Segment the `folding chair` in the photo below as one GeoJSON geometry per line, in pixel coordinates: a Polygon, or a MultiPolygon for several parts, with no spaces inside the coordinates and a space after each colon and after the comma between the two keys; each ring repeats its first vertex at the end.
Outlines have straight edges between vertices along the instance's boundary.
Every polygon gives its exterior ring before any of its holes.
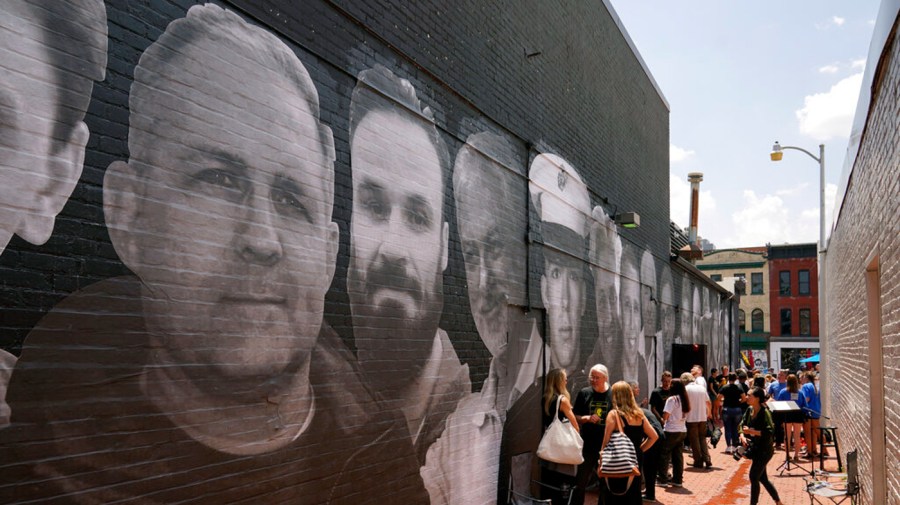
{"type": "MultiPolygon", "coordinates": [[[[517,492],[509,488],[508,505],[552,505],[552,499],[542,499],[536,498],[528,494],[524,494],[517,492]]],[[[564,484],[558,487],[535,480],[531,481],[539,486],[558,492],[567,505],[571,505],[575,487],[567,484],[564,484]]]]}
{"type": "Polygon", "coordinates": [[[804,478],[811,505],[816,503],[823,504],[826,498],[834,505],[840,504],[849,498],[851,504],[856,504],[860,489],[857,460],[857,450],[847,453],[847,473],[834,473],[815,470],[813,478],[804,478]]]}

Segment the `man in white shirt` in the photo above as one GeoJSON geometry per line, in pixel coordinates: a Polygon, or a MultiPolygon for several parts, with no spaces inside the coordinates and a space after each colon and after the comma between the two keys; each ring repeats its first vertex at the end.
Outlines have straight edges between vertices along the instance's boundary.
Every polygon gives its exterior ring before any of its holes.
{"type": "Polygon", "coordinates": [[[686,417],[687,437],[690,444],[694,460],[692,465],[696,468],[703,468],[704,463],[708,469],[712,467],[711,459],[708,450],[705,438],[706,434],[706,422],[711,416],[711,404],[705,385],[699,383],[699,379],[694,379],[691,374],[684,373],[681,378],[683,382],[687,382],[686,391],[691,408],[686,417]]]}

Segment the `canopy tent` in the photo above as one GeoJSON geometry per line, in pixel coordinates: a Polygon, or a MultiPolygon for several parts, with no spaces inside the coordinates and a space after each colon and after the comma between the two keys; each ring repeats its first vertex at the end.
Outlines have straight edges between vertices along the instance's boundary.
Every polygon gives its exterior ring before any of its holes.
{"type": "Polygon", "coordinates": [[[799,360],[800,363],[819,363],[820,361],[820,354],[815,354],[815,355],[799,360]]]}

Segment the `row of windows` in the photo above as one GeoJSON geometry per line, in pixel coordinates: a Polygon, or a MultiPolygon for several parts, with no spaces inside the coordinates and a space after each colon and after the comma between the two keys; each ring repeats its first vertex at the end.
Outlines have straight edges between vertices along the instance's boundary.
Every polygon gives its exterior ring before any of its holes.
{"type": "MultiPolygon", "coordinates": [[[[756,273],[751,273],[751,294],[764,294],[763,275],[760,271],[756,273]]],[[[723,279],[721,274],[712,274],[710,277],[712,281],[719,282],[723,279]]],[[[746,282],[746,273],[735,273],[733,276],[746,282]]]]}
{"type": "MultiPolygon", "coordinates": [[[[811,295],[810,280],[810,270],[799,270],[797,278],[797,287],[798,295],[811,295]]],[[[791,279],[791,271],[779,271],[779,296],[792,296],[791,279]]],[[[760,294],[764,294],[763,273],[759,272],[757,273],[751,273],[751,294],[755,295],[760,294]]],[[[721,274],[713,274],[709,277],[715,282],[719,282],[723,279],[721,274]]],[[[735,273],[733,276],[746,282],[746,273],[735,273]]]]}
{"type": "MultiPolygon", "coordinates": [[[[779,295],[784,296],[791,296],[792,292],[791,287],[791,271],[779,271],[779,295]]],[[[809,270],[798,270],[798,295],[810,295],[810,274],[809,270]]]]}
{"type": "MultiPolygon", "coordinates": [[[[799,309],[799,331],[797,334],[802,336],[811,335],[811,309],[799,309]]],[[[780,335],[792,335],[792,310],[789,308],[783,308],[780,312],[780,335]]],[[[762,309],[754,309],[751,314],[751,332],[763,332],[764,324],[764,315],[762,309]]],[[[744,310],[739,310],[738,315],[739,330],[746,333],[746,318],[744,310]]]]}

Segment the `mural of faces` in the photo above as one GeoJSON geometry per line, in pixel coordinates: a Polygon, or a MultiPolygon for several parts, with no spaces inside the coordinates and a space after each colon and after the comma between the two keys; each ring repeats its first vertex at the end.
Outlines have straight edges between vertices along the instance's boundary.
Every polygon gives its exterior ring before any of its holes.
{"type": "Polygon", "coordinates": [[[660,343],[662,353],[669,358],[667,364],[671,361],[672,346],[675,340],[676,321],[674,293],[671,269],[667,268],[662,268],[660,274],[660,286],[659,290],[660,302],[660,312],[661,338],[660,343]]]}
{"type": "MultiPolygon", "coordinates": [[[[401,359],[412,366],[422,366],[432,348],[432,339],[440,318],[443,303],[442,282],[448,259],[448,226],[443,216],[443,196],[442,155],[433,135],[433,123],[375,95],[367,85],[368,80],[388,79],[385,68],[363,71],[351,107],[351,153],[353,168],[353,211],[351,225],[351,255],[348,276],[348,288],[354,320],[354,330],[362,366],[367,369],[397,360],[397,338],[402,339],[406,348],[401,359]]],[[[393,374],[377,374],[386,379],[393,374]]]]}
{"type": "Polygon", "coordinates": [[[472,134],[456,156],[453,178],[461,246],[465,265],[470,307],[478,332],[493,357],[504,354],[507,341],[508,302],[523,298],[525,272],[524,268],[526,221],[524,192],[525,180],[511,169],[496,160],[505,159],[512,165],[518,157],[509,142],[498,135],[486,133],[472,134]]]}
{"type": "Polygon", "coordinates": [[[623,251],[620,284],[621,288],[620,297],[622,316],[623,345],[622,350],[623,372],[627,380],[634,380],[636,377],[640,354],[642,350],[641,294],[638,269],[635,255],[636,249],[629,246],[623,251]]]}
{"type": "Polygon", "coordinates": [[[619,270],[622,252],[622,244],[614,222],[599,205],[593,208],[590,240],[591,270],[594,278],[595,298],[598,327],[597,351],[591,355],[598,361],[613,364],[612,358],[614,354],[612,346],[617,345],[620,337],[619,270]]]}
{"type": "Polygon", "coordinates": [[[681,284],[681,301],[679,311],[679,328],[680,326],[679,342],[684,344],[693,342],[692,321],[692,285],[690,279],[687,274],[684,274],[681,284]]]}
{"type": "Polygon", "coordinates": [[[585,264],[587,248],[588,217],[591,211],[590,200],[586,187],[577,171],[568,161],[556,155],[544,153],[535,157],[529,170],[529,188],[534,206],[540,216],[542,233],[545,243],[543,248],[544,260],[544,271],[540,281],[542,300],[548,315],[551,364],[555,367],[562,367],[572,372],[580,368],[582,318],[586,308],[586,294],[585,264]]]}
{"type": "Polygon", "coordinates": [[[101,0],[83,0],[68,2],[39,2],[20,0],[8,0],[3,3],[4,14],[0,20],[0,73],[2,84],[0,91],[0,254],[15,233],[29,242],[40,246],[49,239],[57,215],[63,208],[81,174],[89,132],[83,120],[90,99],[93,80],[103,80],[106,64],[107,29],[105,8],[101,0]]]}
{"type": "MultiPolygon", "coordinates": [[[[193,42],[184,45],[177,35],[165,36],[144,53],[136,69],[131,98],[130,161],[112,163],[104,180],[107,219],[117,253],[143,281],[147,323],[171,360],[182,364],[211,388],[217,388],[216,379],[263,381],[309,358],[322,322],[324,297],[332,278],[337,247],[337,225],[331,221],[333,149],[330,130],[318,124],[316,91],[304,68],[280,41],[266,32],[243,29],[228,46],[213,40],[204,29],[215,29],[207,23],[192,26],[193,42]],[[251,49],[260,49],[264,57],[243,58],[251,49]]],[[[184,23],[173,23],[169,33],[187,30],[184,23]]]]}

